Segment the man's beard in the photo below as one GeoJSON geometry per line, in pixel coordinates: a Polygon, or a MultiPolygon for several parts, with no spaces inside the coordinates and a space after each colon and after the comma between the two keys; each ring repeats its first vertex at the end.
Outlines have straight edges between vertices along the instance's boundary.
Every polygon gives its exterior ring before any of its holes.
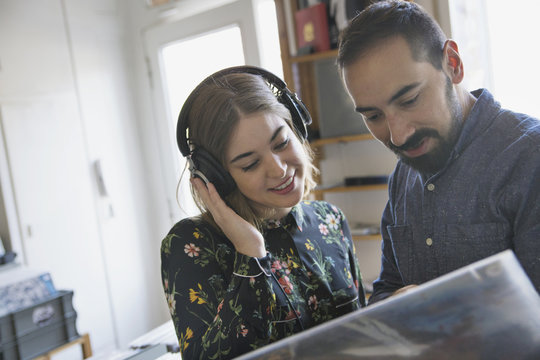
{"type": "Polygon", "coordinates": [[[456,96],[452,91],[452,84],[449,78],[447,78],[446,89],[446,100],[448,109],[450,110],[451,122],[448,134],[444,138],[437,130],[430,128],[424,128],[417,130],[402,146],[396,146],[390,142],[387,146],[394,152],[395,152],[404,163],[424,174],[434,174],[443,168],[450,156],[461,131],[462,120],[462,110],[456,96]],[[430,152],[418,157],[411,158],[404,155],[403,151],[416,148],[421,145],[422,140],[429,137],[433,138],[437,143],[430,152]]]}

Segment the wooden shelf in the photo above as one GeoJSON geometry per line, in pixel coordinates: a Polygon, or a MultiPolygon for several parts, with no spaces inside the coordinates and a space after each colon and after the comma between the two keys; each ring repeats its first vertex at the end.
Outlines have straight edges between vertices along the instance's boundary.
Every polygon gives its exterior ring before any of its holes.
{"type": "Polygon", "coordinates": [[[341,136],[337,137],[317,139],[309,143],[314,147],[318,147],[329,144],[338,143],[344,143],[358,141],[374,140],[375,138],[369,133],[361,134],[341,136]]]}
{"type": "Polygon", "coordinates": [[[327,59],[336,57],[338,53],[337,49],[327,51],[314,53],[312,54],[297,56],[290,57],[289,61],[292,63],[307,63],[319,60],[327,59]]]}
{"type": "Polygon", "coordinates": [[[374,234],[372,235],[354,235],[352,236],[353,240],[358,241],[368,241],[377,240],[381,240],[381,234],[374,234]]]}
{"type": "Polygon", "coordinates": [[[314,193],[318,194],[334,192],[351,192],[364,191],[385,190],[388,188],[387,184],[374,184],[372,185],[347,186],[339,186],[323,189],[313,189],[314,193]]]}

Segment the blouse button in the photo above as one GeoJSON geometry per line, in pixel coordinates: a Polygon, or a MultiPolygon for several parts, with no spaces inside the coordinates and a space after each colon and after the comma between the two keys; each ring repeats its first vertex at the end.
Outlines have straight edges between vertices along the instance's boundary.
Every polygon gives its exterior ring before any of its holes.
{"type": "Polygon", "coordinates": [[[433,191],[435,189],[435,185],[432,183],[431,183],[427,185],[427,189],[430,191],[433,191]]]}
{"type": "Polygon", "coordinates": [[[433,242],[432,238],[428,237],[426,240],[426,244],[429,246],[432,246],[433,242]]]}

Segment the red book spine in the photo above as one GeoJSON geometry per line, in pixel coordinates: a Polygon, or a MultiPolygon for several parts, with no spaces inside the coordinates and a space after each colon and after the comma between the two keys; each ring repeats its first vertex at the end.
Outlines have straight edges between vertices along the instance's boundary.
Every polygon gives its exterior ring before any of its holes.
{"type": "Polygon", "coordinates": [[[312,46],[315,52],[330,50],[329,29],[326,5],[324,3],[320,3],[313,6],[300,10],[295,13],[297,39],[299,51],[300,49],[312,46]]]}

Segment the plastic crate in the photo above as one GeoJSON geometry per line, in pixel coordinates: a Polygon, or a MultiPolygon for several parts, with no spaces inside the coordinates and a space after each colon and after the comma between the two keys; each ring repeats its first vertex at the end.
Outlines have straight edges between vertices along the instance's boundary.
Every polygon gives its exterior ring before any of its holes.
{"type": "Polygon", "coordinates": [[[57,295],[42,302],[6,315],[0,318],[0,360],[31,359],[79,337],[75,324],[77,315],[72,305],[73,291],[59,291],[57,295]]]}

